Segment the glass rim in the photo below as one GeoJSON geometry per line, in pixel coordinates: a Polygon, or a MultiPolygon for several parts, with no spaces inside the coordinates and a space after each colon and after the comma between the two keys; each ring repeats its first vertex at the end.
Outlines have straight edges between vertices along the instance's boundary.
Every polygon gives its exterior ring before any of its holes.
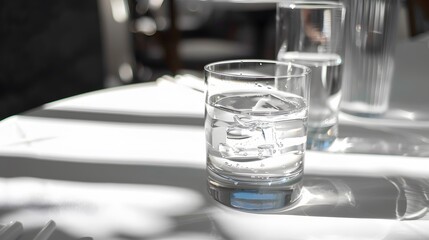
{"type": "Polygon", "coordinates": [[[230,60],[214,62],[206,65],[204,67],[205,72],[216,75],[221,76],[239,78],[247,78],[262,79],[283,78],[288,78],[307,77],[311,71],[310,68],[304,65],[298,64],[288,61],[267,60],[263,59],[244,59],[242,60],[238,59],[236,60],[230,60]],[[268,76],[256,75],[243,75],[231,73],[226,73],[214,70],[209,68],[218,65],[222,65],[234,63],[259,63],[275,64],[276,65],[291,66],[302,69],[304,71],[299,74],[282,74],[278,75],[272,74],[268,76]]]}
{"type": "Polygon", "coordinates": [[[306,7],[308,8],[317,7],[336,8],[345,8],[345,4],[341,2],[337,2],[326,0],[311,0],[291,1],[287,1],[276,0],[278,1],[274,1],[278,4],[278,6],[284,7],[285,6],[296,6],[296,4],[305,4],[310,5],[306,7]]]}

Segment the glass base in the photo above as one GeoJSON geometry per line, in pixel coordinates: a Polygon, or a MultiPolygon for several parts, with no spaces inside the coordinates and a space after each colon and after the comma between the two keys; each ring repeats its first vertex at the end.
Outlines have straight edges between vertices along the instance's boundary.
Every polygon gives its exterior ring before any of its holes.
{"type": "Polygon", "coordinates": [[[348,114],[357,116],[361,117],[376,118],[381,116],[387,111],[388,107],[388,100],[387,100],[383,103],[378,105],[365,103],[361,102],[351,102],[343,101],[341,104],[341,111],[348,114]]]}
{"type": "Polygon", "coordinates": [[[255,185],[227,183],[219,180],[213,177],[213,173],[209,174],[207,181],[209,194],[218,202],[228,207],[249,212],[264,212],[274,210],[283,210],[293,205],[301,197],[302,183],[302,175],[292,181],[289,181],[282,184],[275,184],[255,185]]]}

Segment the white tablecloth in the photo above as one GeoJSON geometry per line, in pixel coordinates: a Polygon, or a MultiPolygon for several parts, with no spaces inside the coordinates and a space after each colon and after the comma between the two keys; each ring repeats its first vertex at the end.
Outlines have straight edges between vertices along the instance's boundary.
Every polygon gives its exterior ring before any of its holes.
{"type": "MultiPolygon", "coordinates": [[[[268,239],[333,239],[424,240],[429,239],[429,158],[404,156],[317,152],[307,151],[305,161],[304,195],[300,203],[292,210],[269,214],[258,214],[241,212],[222,206],[211,199],[206,190],[205,157],[205,144],[203,124],[204,97],[202,93],[169,81],[161,80],[155,83],[139,84],[94,92],[48,104],[32,112],[11,117],[0,122],[0,223],[5,224],[10,221],[21,221],[26,229],[23,240],[32,239],[37,231],[50,219],[57,221],[57,229],[51,239],[75,239],[88,236],[98,239],[268,239]]],[[[401,131],[422,128],[405,126],[401,131]]],[[[379,123],[367,123],[377,129],[379,123]]],[[[345,122],[353,125],[353,119],[345,122]]]]}

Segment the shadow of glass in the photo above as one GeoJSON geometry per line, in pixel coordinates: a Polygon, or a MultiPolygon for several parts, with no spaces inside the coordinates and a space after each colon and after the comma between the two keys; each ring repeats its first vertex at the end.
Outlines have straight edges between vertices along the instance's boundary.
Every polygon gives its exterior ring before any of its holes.
{"type": "Polygon", "coordinates": [[[429,205],[428,193],[429,187],[429,183],[428,179],[414,179],[399,177],[382,177],[378,178],[364,177],[334,176],[306,176],[304,180],[304,191],[301,201],[289,211],[287,210],[280,213],[285,214],[294,214],[312,216],[343,217],[352,218],[366,218],[389,219],[408,220],[424,218],[427,214],[429,205]]]}
{"type": "Polygon", "coordinates": [[[302,194],[300,200],[294,203],[289,202],[290,189],[283,191],[276,189],[263,188],[257,189],[231,189],[213,186],[209,184],[208,188],[214,199],[225,206],[238,210],[254,213],[276,214],[327,217],[364,218],[410,220],[428,218],[429,196],[429,179],[415,179],[400,177],[382,177],[378,178],[349,176],[328,176],[304,175],[302,194]]]}

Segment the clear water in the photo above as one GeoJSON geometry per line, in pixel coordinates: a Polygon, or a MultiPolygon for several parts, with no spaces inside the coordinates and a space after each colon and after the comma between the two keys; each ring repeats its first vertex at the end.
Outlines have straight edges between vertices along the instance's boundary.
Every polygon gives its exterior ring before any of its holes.
{"type": "Polygon", "coordinates": [[[309,109],[307,149],[327,149],[335,139],[337,135],[337,115],[341,96],[342,68],[343,60],[341,56],[343,52],[344,40],[344,35],[342,31],[345,17],[345,8],[341,3],[332,1],[281,1],[277,6],[277,37],[276,41],[278,51],[277,60],[291,61],[310,67],[312,71],[311,90],[309,109]]]}
{"type": "Polygon", "coordinates": [[[338,132],[337,128],[339,107],[341,96],[341,85],[342,63],[341,57],[337,54],[323,53],[311,53],[289,52],[283,53],[279,52],[278,60],[283,61],[290,61],[310,67],[311,71],[311,87],[308,123],[308,143],[307,147],[311,149],[318,148],[325,148],[329,146],[337,136],[338,132]]]}
{"type": "Polygon", "coordinates": [[[303,98],[292,94],[281,93],[267,90],[266,92],[237,92],[220,94],[209,97],[206,107],[206,120],[205,124],[207,147],[207,166],[210,178],[225,187],[243,186],[264,186],[281,187],[285,186],[301,177],[303,170],[304,153],[306,141],[306,126],[307,116],[306,103],[303,98]]]}

